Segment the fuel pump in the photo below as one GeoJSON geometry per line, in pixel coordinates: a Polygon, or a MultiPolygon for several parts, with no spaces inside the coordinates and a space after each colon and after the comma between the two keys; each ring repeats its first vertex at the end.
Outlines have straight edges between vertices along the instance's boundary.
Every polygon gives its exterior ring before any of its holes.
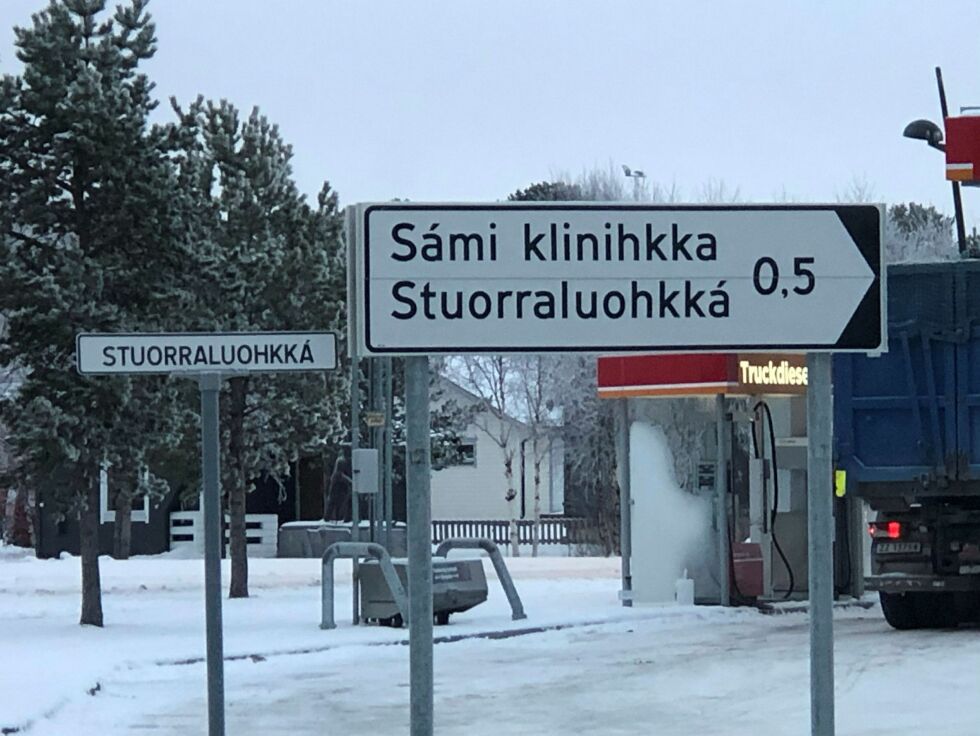
{"type": "Polygon", "coordinates": [[[777,514],[779,506],[779,466],[775,427],[770,407],[763,399],[753,406],[752,431],[753,454],[749,464],[749,502],[750,540],[762,546],[765,597],[773,599],[773,551],[787,572],[789,584],[782,597],[786,599],[790,598],[795,590],[795,573],[780,543],[776,528],[777,514]]]}

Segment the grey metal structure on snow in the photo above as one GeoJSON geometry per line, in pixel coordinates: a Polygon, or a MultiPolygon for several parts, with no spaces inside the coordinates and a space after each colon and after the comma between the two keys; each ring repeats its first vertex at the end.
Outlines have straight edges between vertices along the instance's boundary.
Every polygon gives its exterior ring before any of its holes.
{"type": "Polygon", "coordinates": [[[446,557],[451,549],[480,549],[486,551],[489,556],[512,609],[512,620],[520,620],[526,618],[522,602],[507,568],[503,557],[495,543],[488,539],[476,538],[452,538],[444,541],[438,546],[435,555],[441,557],[446,557]]]}
{"type": "MultiPolygon", "coordinates": [[[[479,559],[444,560],[432,560],[432,598],[433,616],[436,622],[443,625],[448,623],[451,614],[468,610],[486,601],[488,594],[487,582],[482,563],[479,559]]],[[[391,588],[379,564],[372,560],[361,564],[360,608],[362,620],[397,627],[402,625],[404,618],[391,593],[391,588]]],[[[398,578],[404,583],[408,581],[410,569],[406,559],[393,559],[391,563],[398,578]]]]}
{"type": "Polygon", "coordinates": [[[332,629],[336,627],[334,616],[334,586],[333,563],[337,558],[348,558],[354,560],[364,557],[372,557],[376,559],[397,607],[404,621],[409,621],[409,613],[408,600],[401,582],[393,566],[388,552],[380,544],[365,542],[338,542],[331,545],[325,552],[322,559],[321,600],[321,629],[332,629]]]}

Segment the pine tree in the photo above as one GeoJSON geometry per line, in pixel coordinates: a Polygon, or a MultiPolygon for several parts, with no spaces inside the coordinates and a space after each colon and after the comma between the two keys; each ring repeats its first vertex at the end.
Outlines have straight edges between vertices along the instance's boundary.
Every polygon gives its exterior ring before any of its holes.
{"type": "MultiPolygon", "coordinates": [[[[942,261],[958,259],[960,256],[954,235],[953,218],[945,216],[933,207],[911,202],[892,206],[887,209],[884,238],[886,255],[889,263],[942,261]]],[[[968,237],[968,248],[972,247],[974,238],[968,237]]]]}
{"type": "Polygon", "coordinates": [[[161,471],[154,459],[158,453],[172,449],[177,445],[186,427],[195,417],[185,409],[187,388],[175,379],[155,376],[142,376],[131,381],[129,399],[115,420],[110,441],[104,455],[104,463],[108,470],[110,501],[114,500],[115,516],[113,526],[113,556],[117,559],[128,559],[130,555],[132,512],[134,502],[145,497],[159,499],[169,491],[169,484],[161,475],[161,471]]]}
{"type": "Polygon", "coordinates": [[[531,185],[524,189],[516,191],[508,196],[508,201],[573,201],[582,200],[584,196],[582,190],[578,185],[560,181],[543,181],[531,185]]]}
{"type": "MultiPolygon", "coordinates": [[[[341,329],[344,321],[345,286],[341,234],[342,224],[335,194],[324,184],[315,208],[309,206],[297,189],[291,174],[291,151],[275,126],[256,109],[243,121],[233,104],[206,102],[200,98],[185,111],[175,104],[181,124],[183,182],[194,188],[201,245],[196,257],[203,287],[192,310],[198,329],[233,331],[306,330],[341,329]]],[[[222,394],[222,482],[230,515],[231,597],[248,597],[248,570],[245,528],[246,496],[260,475],[282,481],[302,452],[321,451],[337,442],[342,432],[342,408],[346,402],[346,386],[342,370],[329,374],[253,375],[230,377],[222,394]]]]}
{"type": "Polygon", "coordinates": [[[18,365],[27,373],[17,393],[2,404],[1,420],[8,424],[20,474],[43,497],[47,511],[78,515],[81,529],[82,587],[81,624],[103,625],[98,559],[99,471],[103,463],[134,442],[132,418],[142,415],[130,378],[85,378],[74,371],[74,343],[77,332],[146,330],[170,296],[166,286],[178,280],[166,276],[179,259],[172,246],[181,224],[172,203],[175,181],[159,131],[148,129],[147,118],[154,105],[151,82],[137,68],[155,52],[154,26],[145,10],[146,0],[133,0],[105,18],[105,0],[53,0],[46,10],[33,16],[33,26],[15,29],[18,58],[25,64],[21,77],[4,76],[0,88],[0,308],[9,323],[0,340],[0,365],[18,365]]]}

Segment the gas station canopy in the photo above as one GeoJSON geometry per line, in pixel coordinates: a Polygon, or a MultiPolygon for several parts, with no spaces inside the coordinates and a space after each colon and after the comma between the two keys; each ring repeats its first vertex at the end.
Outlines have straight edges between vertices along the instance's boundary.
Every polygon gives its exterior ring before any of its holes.
{"type": "Polygon", "coordinates": [[[945,147],[946,159],[946,180],[957,181],[965,185],[976,185],[980,176],[980,117],[974,114],[945,118],[945,125],[947,138],[945,147]]]}
{"type": "Polygon", "coordinates": [[[598,362],[598,390],[600,398],[655,397],[713,395],[805,395],[808,380],[805,354],[766,354],[702,353],[698,354],[661,354],[599,357],[598,362]]]}

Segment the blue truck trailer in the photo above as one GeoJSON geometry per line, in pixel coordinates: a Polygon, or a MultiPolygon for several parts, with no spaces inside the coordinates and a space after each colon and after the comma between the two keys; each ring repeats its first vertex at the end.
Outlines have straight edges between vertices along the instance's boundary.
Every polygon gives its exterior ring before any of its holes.
{"type": "Polygon", "coordinates": [[[946,263],[898,265],[887,268],[888,352],[879,357],[845,354],[836,356],[834,365],[835,463],[846,472],[847,492],[864,498],[876,515],[870,526],[872,568],[865,587],[879,592],[885,618],[894,628],[949,627],[980,618],[980,261],[966,260],[946,263]]]}

